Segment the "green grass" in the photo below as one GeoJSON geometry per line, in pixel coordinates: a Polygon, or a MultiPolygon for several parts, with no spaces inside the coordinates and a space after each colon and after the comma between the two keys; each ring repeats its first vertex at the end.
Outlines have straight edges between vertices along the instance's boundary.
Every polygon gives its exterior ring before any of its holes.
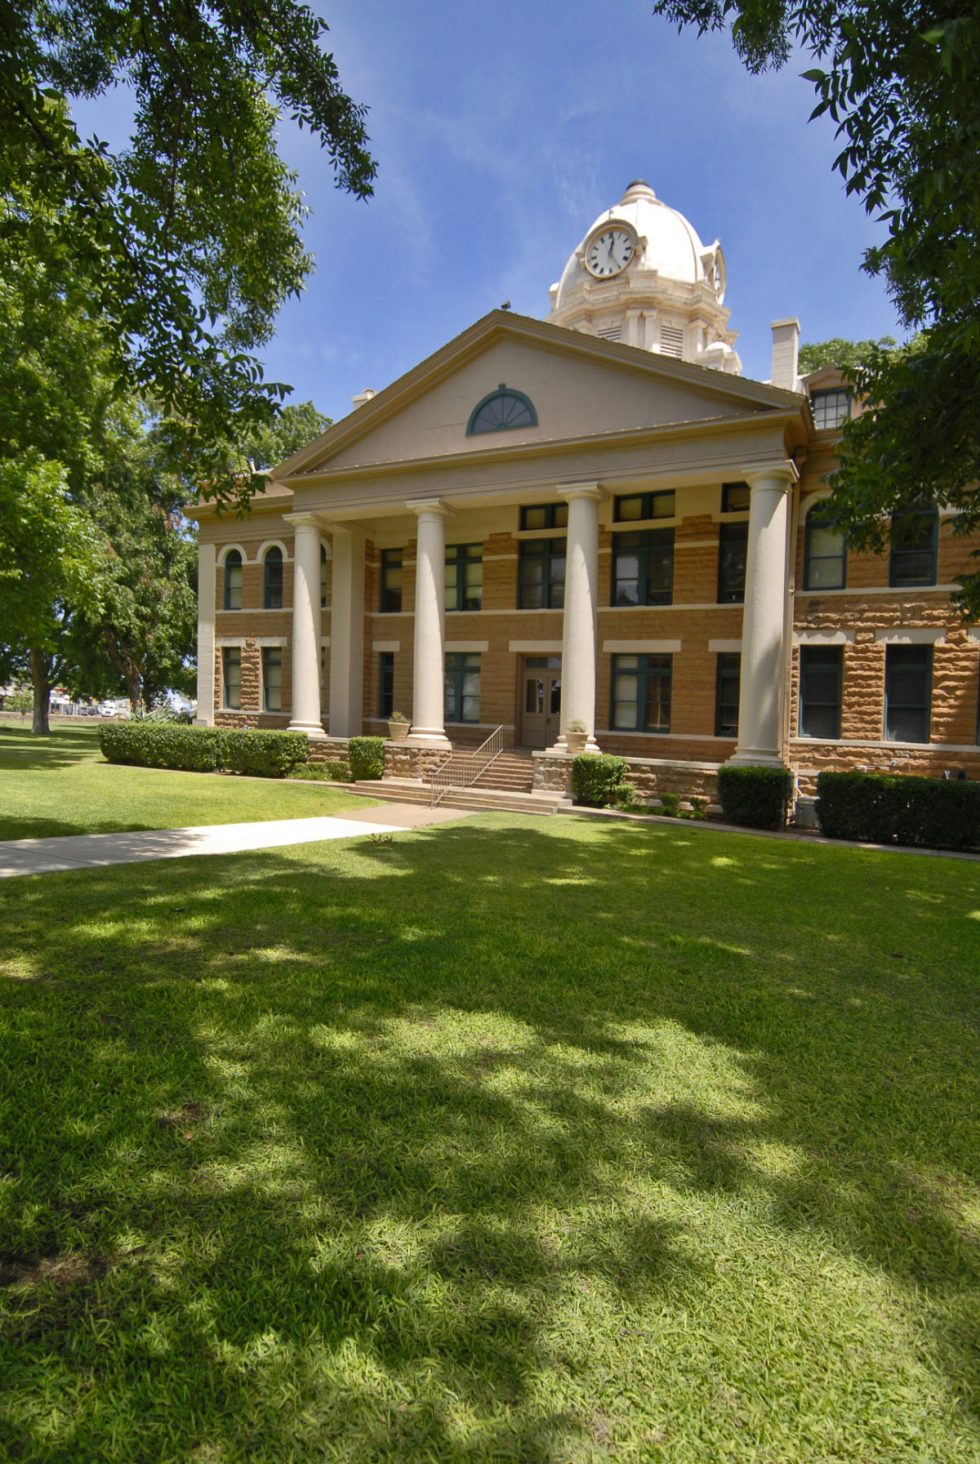
{"type": "Polygon", "coordinates": [[[20,728],[0,723],[0,840],[192,826],[322,816],[365,805],[365,801],[335,785],[276,780],[245,780],[226,775],[189,773],[111,765],[101,759],[96,726],[55,728],[50,738],[36,739],[20,728]]]}
{"type": "Polygon", "coordinates": [[[975,1419],[977,1072],[975,979],[980,938],[980,864],[795,844],[688,829],[490,815],[417,833],[248,855],[11,880],[1,886],[0,1035],[5,1098],[0,1108],[0,1457],[44,1461],[534,1461],[621,1460],[745,1464],[976,1464],[975,1419]]]}

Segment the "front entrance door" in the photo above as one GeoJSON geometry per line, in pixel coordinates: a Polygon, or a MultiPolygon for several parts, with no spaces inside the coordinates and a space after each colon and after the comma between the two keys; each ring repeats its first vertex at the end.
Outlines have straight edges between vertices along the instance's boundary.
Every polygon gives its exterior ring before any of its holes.
{"type": "Polygon", "coordinates": [[[526,747],[543,749],[554,744],[558,738],[560,727],[561,679],[561,660],[560,656],[546,657],[524,658],[521,679],[521,743],[526,747]]]}

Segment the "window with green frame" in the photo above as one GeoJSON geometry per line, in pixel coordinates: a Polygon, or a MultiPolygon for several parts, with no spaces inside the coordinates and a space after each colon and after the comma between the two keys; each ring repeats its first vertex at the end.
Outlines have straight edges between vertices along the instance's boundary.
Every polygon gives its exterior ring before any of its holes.
{"type": "Polygon", "coordinates": [[[445,654],[445,685],[444,706],[445,720],[449,723],[478,723],[480,719],[480,653],[457,652],[445,654]]]}
{"type": "Polygon", "coordinates": [[[671,518],[675,516],[675,493],[671,490],[619,496],[614,499],[614,521],[619,522],[663,518],[671,518]]]}
{"type": "Polygon", "coordinates": [[[885,739],[891,741],[928,743],[930,734],[931,690],[933,647],[929,645],[887,645],[885,667],[885,739]]]}
{"type": "Polygon", "coordinates": [[[616,532],[613,538],[613,577],[611,603],[615,606],[667,605],[671,603],[674,555],[674,529],[616,532]]]}
{"type": "Polygon", "coordinates": [[[445,598],[447,611],[481,610],[482,604],[483,568],[482,559],[482,543],[449,545],[445,549],[445,598]]]}
{"type": "Polygon", "coordinates": [[[320,549],[320,603],[321,609],[327,608],[328,602],[328,561],[327,552],[325,546],[321,544],[320,549]]]}
{"type": "Polygon", "coordinates": [[[519,586],[518,609],[558,609],[563,608],[566,559],[566,541],[562,539],[540,539],[521,541],[519,553],[519,586]]]}
{"type": "Polygon", "coordinates": [[[748,536],[748,524],[744,522],[734,523],[724,523],[719,526],[718,598],[718,603],[741,603],[744,599],[748,536]]]}
{"type": "Polygon", "coordinates": [[[402,549],[383,549],[380,554],[380,568],[379,572],[380,586],[379,609],[381,613],[400,613],[402,608],[402,592],[403,580],[402,549]]]}
{"type": "Polygon", "coordinates": [[[616,730],[664,734],[670,731],[672,656],[668,654],[638,654],[634,655],[615,655],[612,659],[612,700],[611,727],[616,730]]]}
{"type": "Polygon", "coordinates": [[[242,555],[238,550],[232,549],[226,555],[223,567],[223,609],[228,610],[238,610],[242,609],[243,581],[243,566],[242,555]]]}
{"type": "Polygon", "coordinates": [[[840,589],[845,587],[847,554],[844,535],[827,521],[826,510],[817,505],[811,509],[806,518],[804,542],[804,588],[808,590],[823,589],[840,589]]]}
{"type": "Polygon", "coordinates": [[[751,489],[749,484],[743,481],[723,483],[722,489],[721,512],[726,513],[741,512],[748,511],[750,507],[751,489]]]}
{"type": "Polygon", "coordinates": [[[268,609],[281,609],[283,605],[284,583],[284,564],[282,550],[276,546],[272,546],[266,552],[263,564],[263,608],[268,609]]]}
{"type": "Polygon", "coordinates": [[[566,527],[568,520],[568,502],[557,502],[545,504],[527,506],[520,508],[519,527],[521,531],[531,531],[566,527]]]}
{"type": "Polygon", "coordinates": [[[828,430],[837,428],[851,416],[851,393],[849,389],[841,387],[811,391],[810,402],[814,425],[817,430],[828,430]]]}
{"type": "Polygon", "coordinates": [[[835,740],[840,737],[842,690],[842,646],[802,646],[800,650],[799,730],[800,737],[835,740]]]}
{"type": "Polygon", "coordinates": [[[222,647],[221,663],[222,667],[222,706],[227,709],[238,711],[241,707],[241,647],[222,647]]]}
{"type": "Polygon", "coordinates": [[[938,513],[934,507],[902,509],[891,516],[889,583],[890,587],[905,587],[935,585],[937,577],[938,513]]]}
{"type": "Polygon", "coordinates": [[[379,688],[378,713],[381,718],[389,718],[394,708],[394,652],[379,652],[379,688]]]}
{"type": "Polygon", "coordinates": [[[716,669],[715,736],[737,738],[738,728],[740,686],[740,653],[736,652],[717,653],[716,669]]]}
{"type": "Polygon", "coordinates": [[[262,673],[263,707],[266,712],[282,712],[282,691],[283,653],[281,647],[262,647],[262,673]]]}

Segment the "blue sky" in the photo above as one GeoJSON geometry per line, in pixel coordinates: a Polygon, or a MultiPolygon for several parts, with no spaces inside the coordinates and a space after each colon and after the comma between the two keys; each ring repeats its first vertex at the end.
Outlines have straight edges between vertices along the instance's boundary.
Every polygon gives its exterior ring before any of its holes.
{"type": "Polygon", "coordinates": [[[313,211],[305,232],[318,264],[302,298],[284,306],[275,338],[262,354],[269,378],[294,385],[294,400],[310,399],[333,418],[346,414],[355,391],[384,386],[505,299],[522,314],[546,316],[549,286],[597,214],[619,198],[632,178],[646,178],[660,198],[688,216],[706,244],[720,236],[728,268],[727,298],[745,374],[764,379],[769,374],[770,321],[789,314],[800,317],[804,340],[901,334],[883,285],[860,272],[861,254],[881,233],[830,169],[836,151],[832,125],[806,122],[813,105],[812,87],[798,77],[806,58],[774,75],[751,77],[738,62],[727,35],[699,38],[650,15],[650,0],[501,0],[479,7],[470,0],[313,0],[331,26],[330,42],[347,92],[370,107],[371,148],[380,168],[374,199],[365,203],[335,189],[329,163],[311,138],[284,124],[280,142],[313,211]]]}

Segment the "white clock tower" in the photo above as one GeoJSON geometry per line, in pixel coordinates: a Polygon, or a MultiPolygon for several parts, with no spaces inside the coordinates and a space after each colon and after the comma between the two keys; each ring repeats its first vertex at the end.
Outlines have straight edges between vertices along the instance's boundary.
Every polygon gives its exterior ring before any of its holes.
{"type": "Polygon", "coordinates": [[[730,312],[724,306],[726,279],[724,257],[718,240],[706,247],[688,220],[659,200],[647,182],[634,181],[620,201],[599,215],[567,262],[560,281],[550,289],[552,323],[733,374],[741,373],[741,363],[733,346],[738,334],[726,329],[730,312]]]}

